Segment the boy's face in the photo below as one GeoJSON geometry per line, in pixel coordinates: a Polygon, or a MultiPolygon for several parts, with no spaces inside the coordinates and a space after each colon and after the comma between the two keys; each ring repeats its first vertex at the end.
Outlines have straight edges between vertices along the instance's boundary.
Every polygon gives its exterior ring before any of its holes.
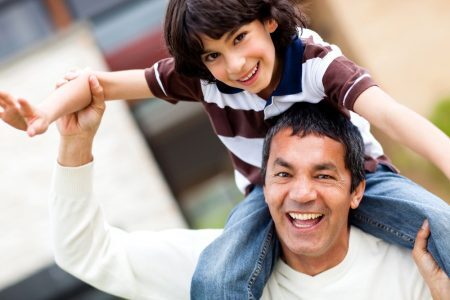
{"type": "Polygon", "coordinates": [[[350,194],[351,175],[344,162],[345,151],[342,144],[328,137],[312,135],[301,137],[292,134],[292,128],[280,130],[273,138],[267,165],[267,171],[265,180],[264,193],[282,248],[284,258],[287,264],[299,271],[312,275],[327,269],[339,263],[347,254],[349,234],[348,227],[348,219],[349,209],[358,207],[364,188],[363,182],[350,194]]]}
{"type": "Polygon", "coordinates": [[[244,25],[234,32],[229,32],[223,35],[220,39],[216,40],[204,35],[201,38],[204,48],[204,52],[202,55],[202,60],[207,68],[215,78],[229,86],[246,90],[250,92],[259,94],[263,98],[269,97],[278,83],[280,77],[275,52],[275,48],[270,35],[278,26],[275,20],[268,20],[262,24],[258,19],[248,24],[244,25]]]}

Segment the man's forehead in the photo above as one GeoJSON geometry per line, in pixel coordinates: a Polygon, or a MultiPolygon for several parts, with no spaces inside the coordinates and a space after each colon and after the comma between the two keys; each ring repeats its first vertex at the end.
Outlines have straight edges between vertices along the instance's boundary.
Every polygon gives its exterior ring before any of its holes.
{"type": "Polygon", "coordinates": [[[316,164],[345,166],[344,159],[344,147],[341,143],[326,136],[315,134],[308,134],[304,136],[296,134],[292,134],[292,128],[286,128],[281,130],[273,137],[269,155],[273,163],[283,161],[283,164],[291,164],[301,159],[303,161],[315,161],[316,164]]]}

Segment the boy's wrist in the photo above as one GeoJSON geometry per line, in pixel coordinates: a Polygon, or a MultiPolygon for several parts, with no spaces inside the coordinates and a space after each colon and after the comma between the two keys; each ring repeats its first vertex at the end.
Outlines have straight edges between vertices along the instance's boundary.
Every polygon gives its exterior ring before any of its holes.
{"type": "Polygon", "coordinates": [[[92,151],[93,139],[89,137],[71,136],[61,136],[58,157],[58,162],[61,166],[70,167],[76,167],[84,165],[90,162],[92,162],[93,158],[92,151]]]}

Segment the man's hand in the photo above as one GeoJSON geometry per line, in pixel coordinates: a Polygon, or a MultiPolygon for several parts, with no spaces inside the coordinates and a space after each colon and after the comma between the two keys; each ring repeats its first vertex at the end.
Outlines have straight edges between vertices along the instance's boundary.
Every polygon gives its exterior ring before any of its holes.
{"type": "Polygon", "coordinates": [[[57,122],[57,126],[60,133],[61,138],[58,161],[61,165],[71,167],[80,166],[92,161],[92,146],[93,140],[101,121],[105,108],[103,90],[95,76],[90,76],[89,81],[92,97],[91,103],[85,108],[75,113],[70,114],[60,118],[57,122]]]}
{"type": "Polygon", "coordinates": [[[61,136],[65,137],[76,136],[94,137],[95,134],[100,124],[105,108],[103,90],[95,76],[89,76],[89,83],[92,95],[92,102],[85,108],[79,111],[60,118],[57,122],[58,129],[61,136]]]}
{"type": "Polygon", "coordinates": [[[427,250],[427,240],[430,234],[430,230],[428,220],[425,220],[417,235],[413,251],[412,250],[413,257],[420,272],[427,284],[434,300],[445,300],[450,299],[450,279],[442,269],[438,265],[431,255],[427,250]]]}
{"type": "Polygon", "coordinates": [[[27,131],[27,134],[31,137],[37,134],[45,133],[49,125],[48,117],[41,111],[29,104],[28,100],[22,99],[16,99],[8,93],[0,91],[0,106],[4,109],[0,113],[0,117],[4,122],[17,129],[27,131]]]}

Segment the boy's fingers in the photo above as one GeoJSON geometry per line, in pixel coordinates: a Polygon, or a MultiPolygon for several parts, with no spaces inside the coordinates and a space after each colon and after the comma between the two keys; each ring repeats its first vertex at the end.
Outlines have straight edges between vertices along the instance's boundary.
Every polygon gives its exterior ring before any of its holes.
{"type": "Polygon", "coordinates": [[[4,104],[4,105],[15,106],[15,101],[13,97],[8,93],[0,91],[0,98],[4,104]]]}
{"type": "Polygon", "coordinates": [[[40,119],[39,119],[29,125],[27,129],[27,134],[31,137],[35,136],[36,135],[44,133],[47,130],[48,126],[40,119]]]}
{"type": "Polygon", "coordinates": [[[31,117],[35,115],[34,109],[31,106],[25,99],[18,99],[18,101],[20,105],[20,110],[21,114],[25,117],[31,117]]]}

